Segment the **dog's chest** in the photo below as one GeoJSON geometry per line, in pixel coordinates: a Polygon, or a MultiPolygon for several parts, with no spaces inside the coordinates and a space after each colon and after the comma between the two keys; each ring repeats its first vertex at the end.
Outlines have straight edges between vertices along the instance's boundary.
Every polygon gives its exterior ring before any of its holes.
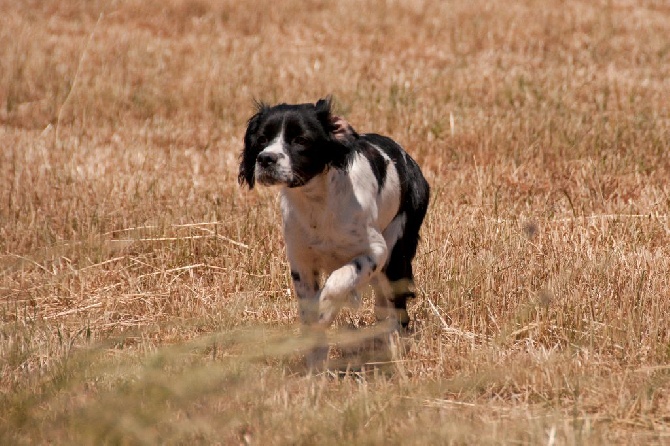
{"type": "Polygon", "coordinates": [[[326,269],[335,269],[363,252],[367,245],[367,225],[360,210],[344,201],[334,202],[333,197],[325,191],[321,193],[303,194],[299,196],[282,196],[282,210],[287,247],[293,255],[297,255],[314,264],[315,268],[326,269]]]}
{"type": "Polygon", "coordinates": [[[316,209],[313,213],[304,217],[296,229],[300,229],[297,235],[302,234],[302,244],[310,249],[322,254],[349,259],[357,254],[365,245],[365,227],[354,225],[352,220],[348,220],[342,215],[338,215],[330,209],[316,209]]]}

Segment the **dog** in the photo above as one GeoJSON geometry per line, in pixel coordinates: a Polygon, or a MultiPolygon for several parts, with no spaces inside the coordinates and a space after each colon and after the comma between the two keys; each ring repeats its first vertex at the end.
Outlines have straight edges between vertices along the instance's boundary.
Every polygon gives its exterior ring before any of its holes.
{"type": "MultiPolygon", "coordinates": [[[[330,325],[345,304],[360,301],[359,293],[369,284],[375,290],[375,314],[378,320],[390,319],[406,329],[410,321],[407,311],[407,299],[415,296],[412,261],[416,254],[420,230],[429,204],[430,188],[418,165],[399,144],[387,137],[372,133],[358,134],[347,121],[332,114],[330,96],[313,103],[268,105],[258,102],[256,112],[248,121],[237,181],[251,189],[257,184],[280,187],[280,203],[285,243],[292,281],[298,299],[300,319],[306,331],[322,332],[330,325]],[[324,284],[320,284],[321,274],[326,278],[324,284]]],[[[318,345],[307,357],[309,367],[318,367],[327,360],[328,346],[318,345]]]]}

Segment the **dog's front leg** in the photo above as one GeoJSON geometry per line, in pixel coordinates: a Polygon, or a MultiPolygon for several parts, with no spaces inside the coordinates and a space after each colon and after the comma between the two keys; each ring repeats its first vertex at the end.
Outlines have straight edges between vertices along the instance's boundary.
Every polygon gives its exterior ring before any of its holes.
{"type": "Polygon", "coordinates": [[[318,272],[313,270],[313,266],[305,262],[300,262],[294,259],[290,259],[291,275],[294,287],[298,300],[298,306],[303,335],[315,344],[306,355],[307,367],[311,370],[321,370],[325,365],[327,358],[329,348],[327,342],[325,331],[318,326],[319,306],[319,287],[318,272]]]}
{"type": "Polygon", "coordinates": [[[318,320],[318,294],[319,286],[317,273],[306,268],[297,268],[297,265],[291,265],[291,275],[295,291],[298,299],[300,320],[305,325],[314,325],[318,320]]]}
{"type": "Polygon", "coordinates": [[[321,327],[329,327],[348,298],[370,283],[372,276],[385,264],[388,252],[386,243],[381,233],[369,227],[368,232],[368,250],[363,254],[356,257],[348,263],[332,272],[328,278],[319,294],[319,307],[318,322],[321,327]]]}

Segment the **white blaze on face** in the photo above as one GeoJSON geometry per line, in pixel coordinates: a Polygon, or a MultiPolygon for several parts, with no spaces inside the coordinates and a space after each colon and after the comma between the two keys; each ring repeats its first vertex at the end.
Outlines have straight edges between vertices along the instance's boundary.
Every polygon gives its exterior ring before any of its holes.
{"type": "Polygon", "coordinates": [[[277,183],[286,183],[292,179],[292,167],[289,154],[286,149],[284,139],[284,132],[282,131],[266,148],[259,153],[259,157],[264,154],[273,154],[277,155],[276,161],[273,165],[266,167],[261,166],[257,161],[255,168],[255,174],[260,183],[270,184],[277,183]]]}
{"type": "Polygon", "coordinates": [[[283,135],[283,131],[260,153],[274,153],[287,155],[284,149],[283,135]]]}

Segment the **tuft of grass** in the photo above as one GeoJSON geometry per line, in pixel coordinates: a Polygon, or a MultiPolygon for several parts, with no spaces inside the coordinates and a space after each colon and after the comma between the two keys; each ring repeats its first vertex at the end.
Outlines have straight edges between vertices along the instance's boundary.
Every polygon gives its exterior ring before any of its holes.
{"type": "Polygon", "coordinates": [[[660,2],[511,2],[414,0],[357,2],[285,1],[275,4],[201,0],[45,1],[39,3],[1,2],[0,69],[0,444],[186,443],[277,444],[407,443],[412,444],[663,444],[670,435],[669,243],[670,239],[669,139],[670,9],[660,2]],[[332,333],[334,367],[331,373],[308,377],[300,357],[308,342],[299,336],[274,189],[242,190],[236,180],[242,136],[255,99],[271,102],[306,102],[333,93],[337,109],[360,131],[388,134],[405,146],[424,169],[433,193],[415,265],[420,294],[411,306],[412,332],[400,340],[400,357],[389,357],[379,343],[368,296],[360,313],[344,312],[332,333]]]}

